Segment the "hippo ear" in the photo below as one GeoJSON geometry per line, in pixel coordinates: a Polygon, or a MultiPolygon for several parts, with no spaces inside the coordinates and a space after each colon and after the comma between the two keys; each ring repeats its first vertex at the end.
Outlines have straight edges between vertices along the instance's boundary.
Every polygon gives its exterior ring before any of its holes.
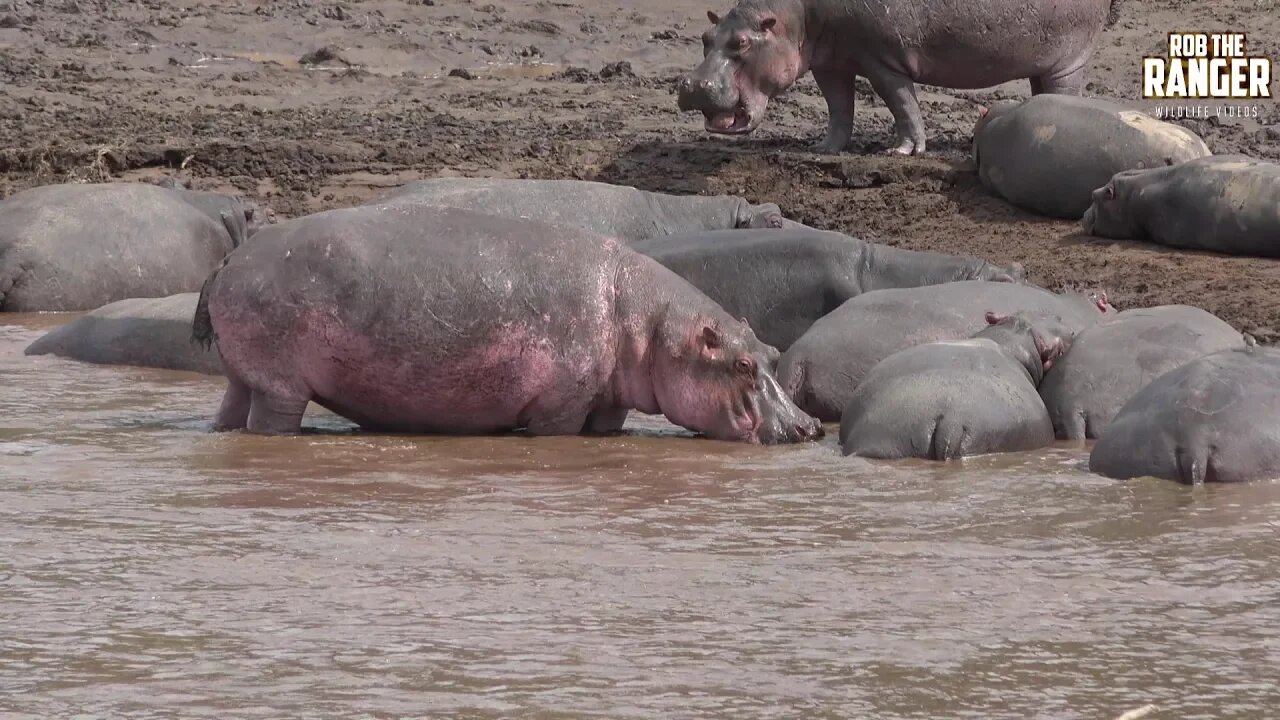
{"type": "Polygon", "coordinates": [[[998,314],[992,311],[988,311],[985,316],[987,323],[991,325],[999,324],[1008,318],[1008,315],[998,314]]]}
{"type": "Polygon", "coordinates": [[[990,110],[987,106],[980,105],[978,110],[980,117],[986,117],[990,110]]]}
{"type": "Polygon", "coordinates": [[[703,327],[700,339],[705,350],[718,350],[722,345],[722,339],[718,330],[711,324],[706,324],[703,327]]]}
{"type": "Polygon", "coordinates": [[[1056,338],[1050,341],[1045,341],[1039,333],[1033,331],[1032,336],[1041,360],[1044,372],[1050,370],[1053,366],[1055,362],[1063,353],[1063,342],[1060,338],[1056,338]]]}
{"type": "Polygon", "coordinates": [[[760,32],[770,32],[776,25],[777,21],[776,17],[766,17],[760,21],[760,32]]]}
{"type": "Polygon", "coordinates": [[[1094,300],[1095,304],[1101,313],[1107,313],[1110,307],[1107,294],[1105,291],[1100,291],[1094,295],[1094,300]]]}
{"type": "Polygon", "coordinates": [[[720,21],[720,17],[713,11],[709,10],[707,12],[707,16],[710,21],[712,25],[718,25],[720,21]]]}

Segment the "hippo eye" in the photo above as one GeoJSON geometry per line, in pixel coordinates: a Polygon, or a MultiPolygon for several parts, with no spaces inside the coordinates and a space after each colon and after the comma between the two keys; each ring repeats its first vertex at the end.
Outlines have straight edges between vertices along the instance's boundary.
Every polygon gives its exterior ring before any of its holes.
{"type": "Polygon", "coordinates": [[[754,376],[754,364],[749,358],[738,358],[735,362],[734,367],[736,371],[744,375],[750,376],[754,376]]]}

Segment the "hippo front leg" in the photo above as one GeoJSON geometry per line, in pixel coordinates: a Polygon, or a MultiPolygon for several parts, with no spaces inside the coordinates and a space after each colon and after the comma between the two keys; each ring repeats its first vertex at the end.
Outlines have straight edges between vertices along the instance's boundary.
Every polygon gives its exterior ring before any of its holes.
{"type": "Polygon", "coordinates": [[[916,155],[925,153],[926,145],[926,134],[913,80],[905,74],[885,68],[868,69],[867,76],[875,91],[884,101],[894,118],[894,129],[896,145],[886,150],[886,154],[916,155]]]}
{"type": "Polygon", "coordinates": [[[827,134],[824,140],[815,147],[816,151],[822,153],[839,153],[847,147],[852,137],[856,103],[854,87],[855,76],[847,73],[828,70],[813,70],[813,76],[828,105],[829,117],[827,134]]]}

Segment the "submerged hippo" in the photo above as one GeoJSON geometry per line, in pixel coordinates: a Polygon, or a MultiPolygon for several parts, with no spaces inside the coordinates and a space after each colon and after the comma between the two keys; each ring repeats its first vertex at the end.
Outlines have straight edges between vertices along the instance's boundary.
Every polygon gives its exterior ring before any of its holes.
{"type": "Polygon", "coordinates": [[[1243,335],[1222,320],[1199,308],[1182,304],[1120,311],[1112,320],[1086,329],[1075,339],[1070,351],[1046,376],[1039,390],[1060,439],[1098,438],[1123,405],[1156,377],[1203,356],[1227,349],[1244,347],[1243,335]]]}
{"type": "Polygon", "coordinates": [[[1073,334],[1058,318],[1021,314],[1009,316],[987,313],[988,326],[969,339],[922,344],[896,352],[873,366],[853,393],[841,419],[840,438],[843,454],[874,458],[914,458],[944,460],[989,453],[1029,450],[1047,446],[1054,441],[1054,429],[1037,389],[1045,371],[1068,350],[1073,334]]]}
{"type": "Polygon", "coordinates": [[[865,76],[893,114],[896,138],[890,153],[915,154],[925,152],[926,133],[915,91],[916,82],[951,88],[981,88],[1030,77],[1032,93],[1080,94],[1085,67],[1104,28],[1114,24],[1119,0],[934,0],[879,0],[872,2],[841,0],[742,0],[724,16],[707,12],[713,26],[703,35],[704,61],[677,85],[680,110],[703,112],[709,132],[729,134],[749,133],[761,124],[769,101],[810,70],[829,107],[828,132],[818,149],[834,153],[846,148],[852,135],[855,105],[855,76],[865,76]]]}
{"type": "Polygon", "coordinates": [[[1176,164],[1212,154],[1201,138],[1191,131],[1101,98],[1043,94],[1019,103],[999,104],[984,112],[974,130],[973,153],[981,183],[997,195],[1025,210],[1047,216],[1079,220],[1091,203],[1092,193],[1119,171],[1176,164]]]}
{"type": "Polygon", "coordinates": [[[127,299],[109,304],[48,332],[26,348],[25,355],[52,355],[95,364],[124,365],[191,371],[214,375],[222,374],[221,364],[216,353],[191,342],[191,325],[199,294],[192,292],[167,297],[127,299]]]}
{"type": "Polygon", "coordinates": [[[509,217],[578,226],[600,234],[630,242],[663,235],[721,229],[783,227],[784,221],[777,204],[753,205],[741,197],[727,196],[674,195],[644,191],[633,187],[591,181],[489,178],[435,178],[408,183],[387,193],[372,204],[413,202],[461,208],[509,217]]]}
{"type": "Polygon", "coordinates": [[[1144,240],[1174,248],[1212,251],[1233,255],[1280,257],[1280,165],[1239,155],[1217,155],[1167,167],[1120,172],[1093,193],[1092,202],[1081,221],[1085,233],[1106,238],[1144,240]]]}
{"type": "Polygon", "coordinates": [[[1254,346],[1212,354],[1178,368],[1155,379],[1124,405],[1093,449],[1089,462],[1090,471],[1118,479],[1152,476],[1190,484],[1280,479],[1280,425],[1275,414],[1280,405],[1280,350],[1254,346]]]}
{"type": "Polygon", "coordinates": [[[744,319],[763,341],[785,352],[812,324],[850,298],[877,289],[921,286],[970,279],[1018,282],[1025,276],[1022,266],[1016,263],[1004,268],[975,257],[905,250],[873,243],[835,232],[802,227],[791,229],[732,230],[666,236],[631,244],[633,249],[657,260],[707,294],[733,316],[744,319]]]}
{"type": "Polygon", "coordinates": [[[900,350],[924,343],[968,338],[986,326],[986,311],[1003,315],[1021,312],[1058,317],[1073,334],[1106,318],[1115,311],[1106,301],[1105,293],[1087,292],[1056,293],[1030,285],[980,281],[965,281],[913,288],[876,290],[853,298],[819,320],[781,356],[777,375],[785,391],[808,413],[824,421],[837,421],[866,373],[879,361],[900,350]]]}
{"type": "Polygon", "coordinates": [[[229,256],[203,288],[193,324],[193,339],[217,344],[229,382],[214,428],[295,434],[311,400],[370,429],[467,434],[523,429],[539,435],[618,431],[630,409],[664,414],[673,422],[715,438],[768,444],[816,439],[822,428],[783,395],[770,368],[777,352],[684,280],[652,260],[586,230],[427,205],[393,204],[327,211],[270,226],[229,256]]]}
{"type": "Polygon", "coordinates": [[[154,297],[198,290],[205,277],[247,234],[244,216],[233,216],[244,211],[230,197],[219,200],[200,194],[200,203],[193,205],[189,191],[175,191],[143,183],[128,182],[107,184],[73,184],[45,186],[19,192],[0,202],[0,311],[24,312],[89,310],[123,298],[154,297]]]}

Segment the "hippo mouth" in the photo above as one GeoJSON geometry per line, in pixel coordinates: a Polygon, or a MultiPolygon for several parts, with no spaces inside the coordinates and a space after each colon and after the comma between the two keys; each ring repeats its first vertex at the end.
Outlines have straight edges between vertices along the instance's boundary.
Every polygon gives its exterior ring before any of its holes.
{"type": "Polygon", "coordinates": [[[751,132],[754,128],[751,114],[743,103],[738,103],[732,112],[710,113],[705,113],[706,118],[705,127],[709,132],[723,134],[742,134],[751,132]]]}

